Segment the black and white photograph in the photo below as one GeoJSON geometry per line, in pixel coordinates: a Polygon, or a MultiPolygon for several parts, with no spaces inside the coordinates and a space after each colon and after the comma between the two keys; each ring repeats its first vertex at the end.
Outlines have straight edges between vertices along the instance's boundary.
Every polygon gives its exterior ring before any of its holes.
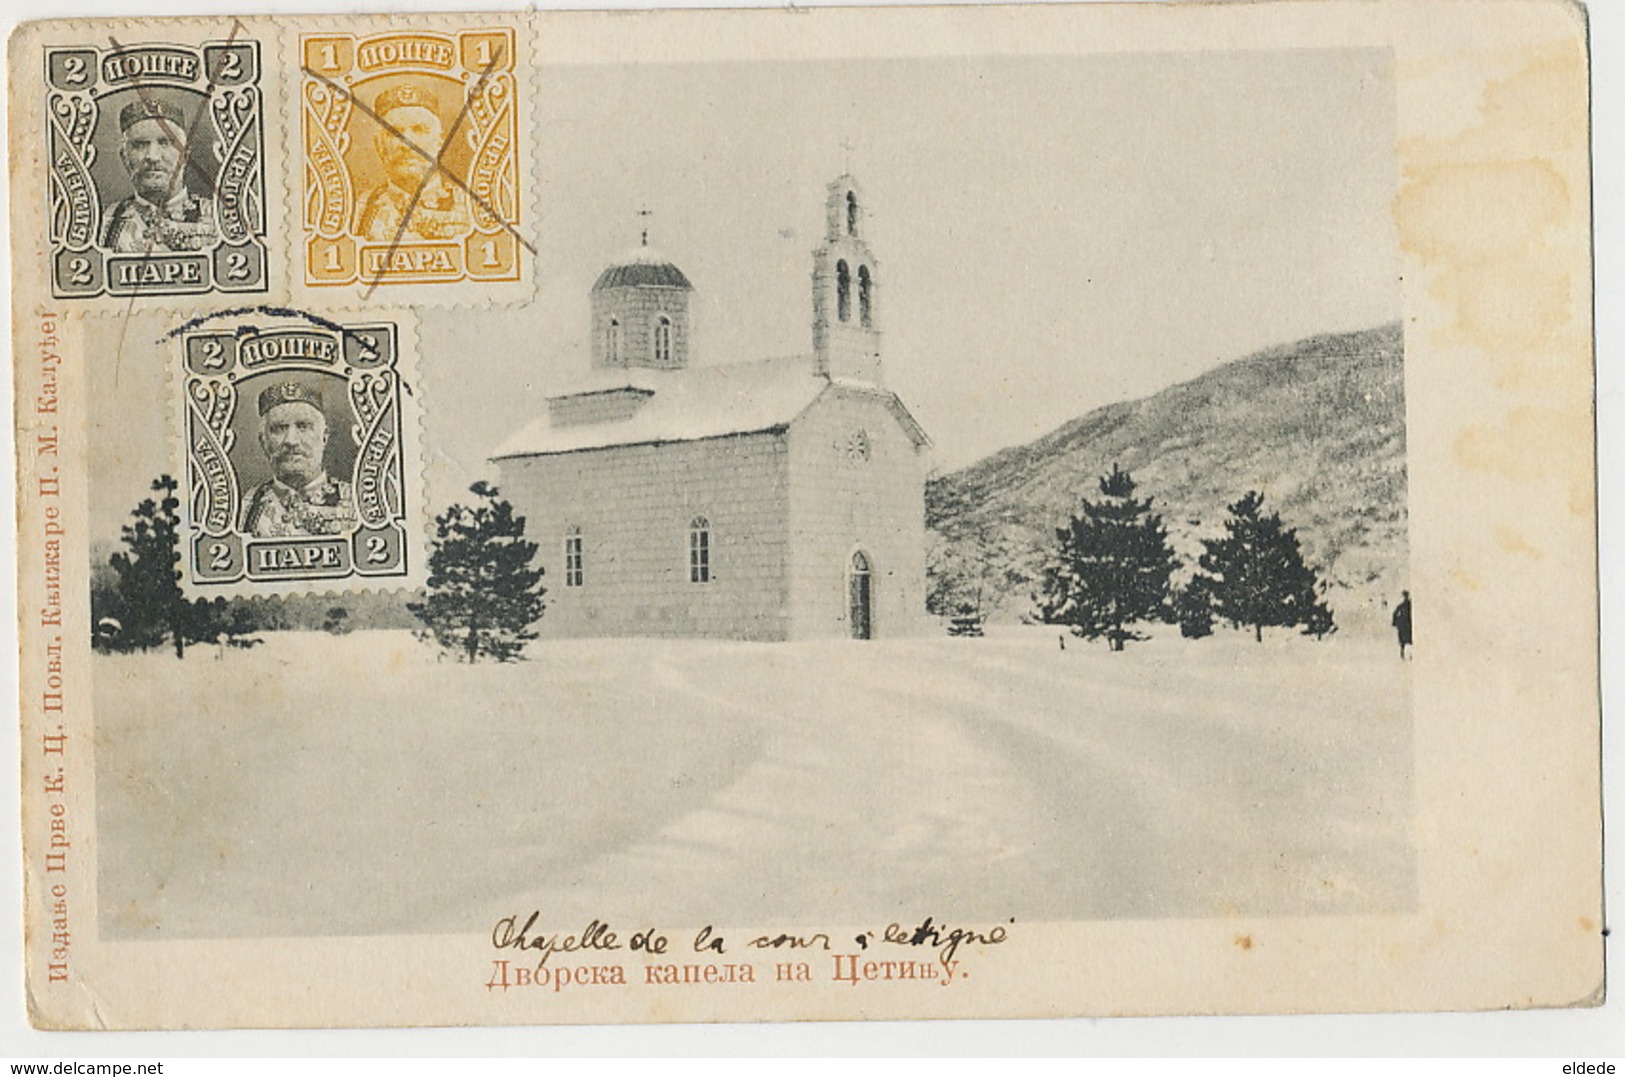
{"type": "MultiPolygon", "coordinates": [[[[494,549],[529,543],[539,601],[508,618],[463,602],[465,642],[448,647],[413,595],[376,610],[238,600],[260,644],[150,678],[139,666],[174,661],[164,650],[98,656],[92,672],[138,724],[101,756],[103,827],[131,836],[104,849],[101,911],[110,930],[135,937],[454,932],[478,909],[541,908],[583,924],[600,909],[734,923],[848,923],[879,906],[903,915],[922,892],[953,922],[1394,912],[1414,906],[1410,660],[1394,627],[1409,586],[1403,336],[1399,320],[1391,57],[1375,49],[1268,54],[597,67],[551,73],[545,108],[553,205],[539,236],[548,291],[531,312],[483,316],[484,346],[470,353],[467,314],[422,319],[426,438],[443,464],[435,510],[468,514],[504,504],[524,529],[437,537],[439,556],[483,561],[486,603],[509,598],[494,549]],[[171,692],[176,675],[257,732],[253,772],[214,766],[232,742],[148,727],[131,691],[171,692]],[[308,707],[261,699],[256,668],[301,665],[308,707]],[[426,863],[453,865],[385,907],[364,898],[426,863]],[[179,833],[150,825],[182,801],[216,806],[179,833]],[[373,652],[390,656],[389,693],[352,678],[373,652]],[[349,772],[350,826],[329,826],[335,774],[349,772]],[[1169,297],[1151,321],[1133,303],[1149,293],[1169,297]],[[1061,127],[1079,132],[1069,146],[1040,151],[1061,127]],[[546,754],[546,782],[518,760],[546,754]]],[[[242,535],[289,539],[349,530],[354,499],[288,424],[306,416],[326,444],[322,386],[277,374],[237,382],[242,535]]],[[[93,505],[110,560],[156,462],[138,457],[122,438],[121,477],[98,469],[93,505]]]]}

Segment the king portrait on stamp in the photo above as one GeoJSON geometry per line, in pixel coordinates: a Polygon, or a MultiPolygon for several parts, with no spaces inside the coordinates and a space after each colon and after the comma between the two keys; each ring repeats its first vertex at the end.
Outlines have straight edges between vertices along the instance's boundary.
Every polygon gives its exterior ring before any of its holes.
{"type": "Polygon", "coordinates": [[[164,99],[145,96],[124,106],[119,113],[120,143],[119,158],[128,174],[133,193],[109,208],[105,221],[101,245],[116,253],[183,252],[206,250],[219,240],[213,199],[192,193],[185,184],[189,162],[189,118],[180,107],[164,99]]]}
{"type": "Polygon", "coordinates": [[[300,537],[345,534],[357,524],[350,482],[330,477],[325,462],[328,431],[322,389],[310,381],[292,379],[278,382],[259,393],[258,408],[260,419],[259,443],[272,470],[272,477],[252,489],[245,501],[241,530],[255,537],[300,537]]]}
{"type": "Polygon", "coordinates": [[[470,224],[465,194],[437,169],[437,157],[444,142],[444,125],[436,95],[416,83],[404,83],[379,93],[373,109],[381,124],[373,137],[373,146],[384,171],[386,181],[374,187],[358,201],[353,231],[368,241],[429,241],[460,237],[470,224]]]}

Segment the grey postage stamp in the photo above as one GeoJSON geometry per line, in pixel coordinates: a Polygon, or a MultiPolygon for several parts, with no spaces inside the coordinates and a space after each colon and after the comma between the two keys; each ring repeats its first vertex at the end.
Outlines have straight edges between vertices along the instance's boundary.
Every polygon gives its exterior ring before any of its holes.
{"type": "Polygon", "coordinates": [[[340,324],[320,319],[284,319],[276,327],[211,325],[182,332],[179,341],[184,373],[186,583],[200,593],[221,593],[237,584],[315,585],[354,580],[405,581],[415,566],[408,521],[417,507],[403,462],[402,371],[397,326],[388,323],[340,324]]]}
{"type": "Polygon", "coordinates": [[[165,43],[122,44],[110,37],[108,46],[48,47],[43,51],[49,160],[49,231],[52,295],[63,298],[265,292],[267,264],[261,45],[255,40],[229,38],[194,46],[165,43]]]}

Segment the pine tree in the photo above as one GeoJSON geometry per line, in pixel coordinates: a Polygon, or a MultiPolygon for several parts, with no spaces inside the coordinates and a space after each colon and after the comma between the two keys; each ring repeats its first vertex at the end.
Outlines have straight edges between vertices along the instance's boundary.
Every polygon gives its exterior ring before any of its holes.
{"type": "Polygon", "coordinates": [[[471,506],[454,504],[435,519],[436,534],[430,559],[426,601],[407,606],[425,626],[415,631],[419,638],[455,652],[471,663],[487,656],[504,662],[521,657],[525,643],[538,637],[533,628],[544,612],[543,568],[531,566],[539,547],[524,538],[525,522],[489,483],[477,482],[470,489],[478,500],[471,506]]]}
{"type": "Polygon", "coordinates": [[[1190,639],[1203,638],[1212,634],[1213,626],[1212,602],[1204,580],[1199,576],[1195,576],[1179,589],[1174,598],[1174,613],[1179,625],[1182,637],[1190,639]]]}
{"type": "Polygon", "coordinates": [[[1252,625],[1256,640],[1262,641],[1262,628],[1300,625],[1317,637],[1333,630],[1332,610],[1320,600],[1321,588],[1315,571],[1305,563],[1295,529],[1284,527],[1278,513],[1262,514],[1263,494],[1251,491],[1229,506],[1225,537],[1203,541],[1206,551],[1198,560],[1204,574],[1196,577],[1210,596],[1213,612],[1233,625],[1252,625]]]}
{"type": "Polygon", "coordinates": [[[325,615],[322,627],[325,632],[334,635],[344,635],[351,631],[354,627],[347,608],[340,606],[330,607],[325,615]]]}
{"type": "Polygon", "coordinates": [[[1082,513],[1057,530],[1058,546],[1044,573],[1043,593],[1038,612],[1044,623],[1070,625],[1074,634],[1087,639],[1105,638],[1112,650],[1121,651],[1127,641],[1148,638],[1131,627],[1146,620],[1165,619],[1169,615],[1170,577],[1177,566],[1159,515],[1151,513],[1152,499],[1135,499],[1132,476],[1114,465],[1112,473],[1099,479],[1100,502],[1082,501],[1082,513]]]}
{"type": "Polygon", "coordinates": [[[167,473],[152,483],[151,490],[160,497],[143,499],[132,512],[132,522],[121,528],[125,550],[111,555],[110,563],[117,577],[115,610],[111,615],[119,625],[112,645],[122,649],[150,649],[171,640],[177,657],[184,657],[185,645],[194,637],[195,615],[179,588],[180,534],[178,483],[167,473]]]}
{"type": "Polygon", "coordinates": [[[226,637],[239,642],[260,627],[254,608],[244,600],[219,598],[187,600],[180,586],[181,532],[177,480],[166,474],[153,481],[150,489],[160,497],[143,499],[131,513],[132,521],[121,529],[125,549],[108,557],[109,574],[98,579],[93,569],[92,594],[93,645],[101,649],[126,651],[151,649],[170,643],[178,657],[184,659],[187,645],[226,637]]]}
{"type": "Polygon", "coordinates": [[[1303,622],[1303,634],[1314,636],[1317,641],[1337,630],[1332,612],[1329,606],[1324,600],[1326,585],[1324,581],[1317,581],[1315,588],[1317,599],[1314,605],[1310,607],[1307,615],[1303,622]]]}

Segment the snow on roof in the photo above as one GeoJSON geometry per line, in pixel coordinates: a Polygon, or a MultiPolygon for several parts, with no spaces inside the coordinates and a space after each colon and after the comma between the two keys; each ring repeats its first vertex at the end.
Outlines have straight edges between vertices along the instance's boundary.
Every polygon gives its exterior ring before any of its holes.
{"type": "Polygon", "coordinates": [[[593,286],[592,291],[599,291],[613,288],[654,286],[693,290],[690,282],[675,264],[663,263],[638,262],[627,264],[612,265],[604,270],[593,286]]]}
{"type": "Polygon", "coordinates": [[[612,446],[688,440],[757,432],[785,427],[831,385],[830,378],[815,374],[810,356],[693,367],[671,371],[647,369],[603,370],[549,395],[553,398],[631,388],[654,393],[630,419],[554,427],[545,415],[520,430],[493,453],[492,459],[554,454],[612,446]]]}
{"type": "Polygon", "coordinates": [[[684,274],[671,260],[648,245],[645,237],[644,243],[630,254],[607,267],[601,274],[594,285],[592,291],[631,286],[656,286],[692,290],[692,286],[684,274]]]}

